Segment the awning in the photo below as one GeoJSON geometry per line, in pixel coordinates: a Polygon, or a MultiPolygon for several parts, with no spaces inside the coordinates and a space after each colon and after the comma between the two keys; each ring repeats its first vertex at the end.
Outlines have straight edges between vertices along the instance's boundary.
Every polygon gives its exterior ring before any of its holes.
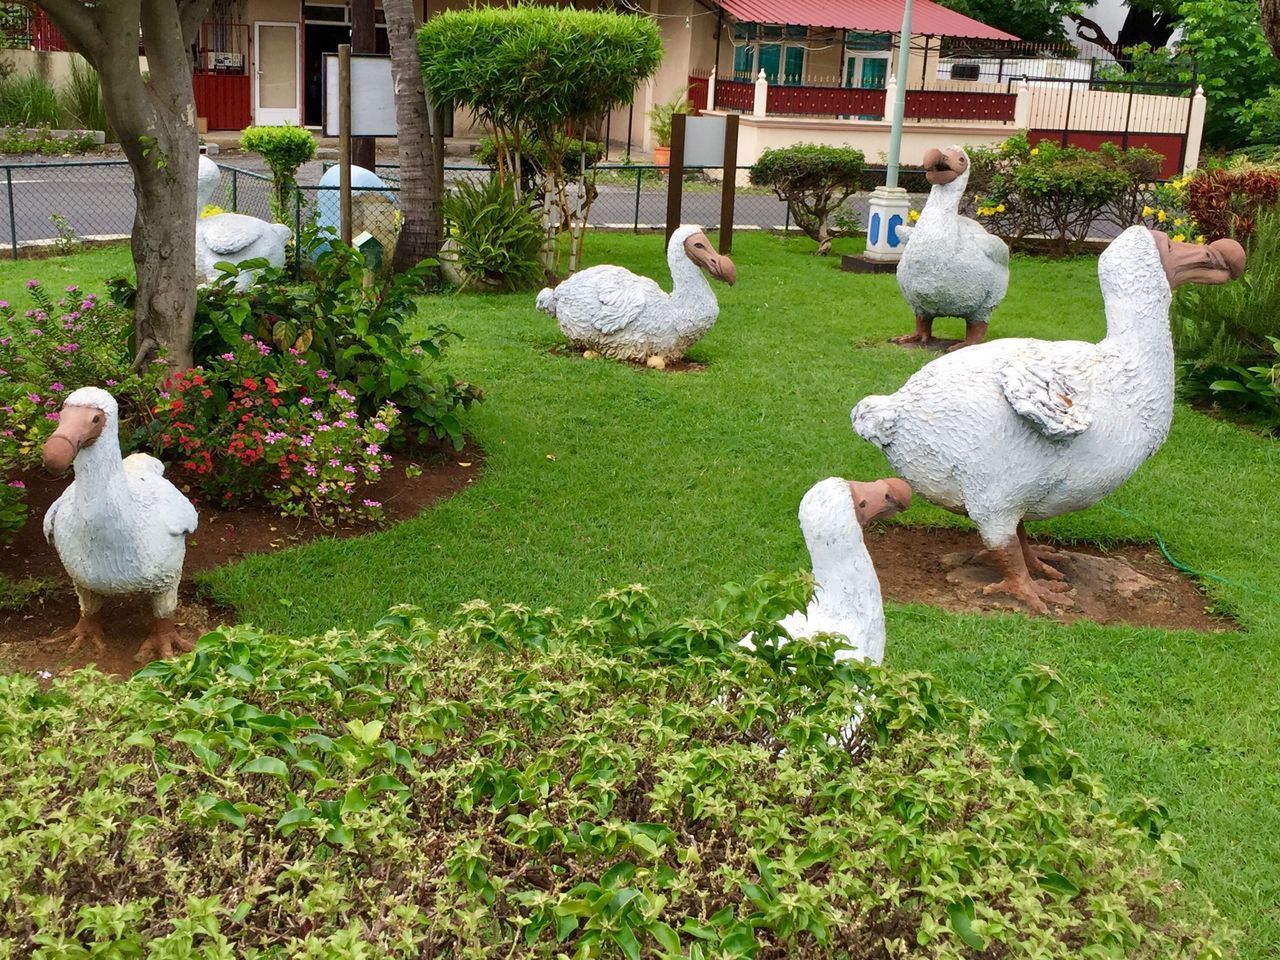
{"type": "MultiPolygon", "coordinates": [[[[903,18],[904,0],[716,0],[724,10],[740,21],[888,33],[900,33],[903,18]]],[[[1018,37],[994,28],[928,0],[913,0],[912,34],[980,39],[1018,41],[1018,37]]]]}

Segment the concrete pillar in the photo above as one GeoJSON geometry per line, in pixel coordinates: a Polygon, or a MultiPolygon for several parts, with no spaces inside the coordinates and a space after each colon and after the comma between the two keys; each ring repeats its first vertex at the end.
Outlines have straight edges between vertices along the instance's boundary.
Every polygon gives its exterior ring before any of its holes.
{"type": "Polygon", "coordinates": [[[1201,147],[1204,122],[1206,110],[1206,100],[1202,86],[1198,86],[1191,101],[1189,119],[1182,172],[1186,173],[1197,168],[1199,155],[1201,147]]]}
{"type": "Polygon", "coordinates": [[[895,75],[891,73],[888,78],[886,84],[885,93],[883,121],[891,123],[893,107],[896,97],[896,90],[897,84],[895,75]]]}
{"type": "Polygon", "coordinates": [[[1031,125],[1031,91],[1026,79],[1022,77],[1019,81],[1016,91],[1014,126],[1020,130],[1028,130],[1031,125]]]}
{"type": "Polygon", "coordinates": [[[766,115],[767,106],[768,84],[764,71],[761,69],[755,83],[753,111],[753,115],[757,117],[762,117],[766,115]]]}
{"type": "Polygon", "coordinates": [[[900,259],[904,244],[897,232],[897,227],[907,223],[910,206],[909,196],[903,187],[878,186],[869,197],[868,230],[864,258],[870,261],[884,263],[895,263],[900,259]]]}
{"type": "Polygon", "coordinates": [[[713,67],[708,77],[707,88],[707,110],[715,110],[716,69],[713,67]]]}

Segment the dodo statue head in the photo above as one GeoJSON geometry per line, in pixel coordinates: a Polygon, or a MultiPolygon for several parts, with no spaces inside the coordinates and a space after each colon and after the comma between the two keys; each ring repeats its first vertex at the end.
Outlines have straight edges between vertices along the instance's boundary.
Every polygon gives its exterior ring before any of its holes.
{"type": "Polygon", "coordinates": [[[683,256],[713,277],[730,285],[736,283],[736,267],[729,255],[717,253],[713,245],[700,227],[691,225],[681,225],[672,235],[668,248],[668,263],[675,263],[671,258],[681,252],[683,256]]]}
{"type": "Polygon", "coordinates": [[[107,429],[115,430],[118,408],[115,398],[105,390],[95,387],[79,388],[67,396],[59,416],[58,427],[45,443],[42,450],[42,459],[45,467],[54,472],[62,472],[71,467],[81,450],[91,447],[107,429]]]}
{"type": "Polygon", "coordinates": [[[926,180],[933,185],[942,185],[950,183],[969,172],[969,160],[964,150],[958,146],[951,146],[944,149],[932,148],[925,152],[923,163],[926,180]]]}

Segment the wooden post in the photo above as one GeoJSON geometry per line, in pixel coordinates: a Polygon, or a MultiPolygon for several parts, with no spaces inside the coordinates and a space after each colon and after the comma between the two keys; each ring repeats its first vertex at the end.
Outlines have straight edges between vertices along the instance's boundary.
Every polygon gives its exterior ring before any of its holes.
{"type": "Polygon", "coordinates": [[[339,154],[340,176],[340,231],[342,242],[349,245],[352,241],[352,204],[351,181],[351,44],[342,44],[338,46],[339,78],[339,154]]]}
{"type": "Polygon", "coordinates": [[[670,159],[668,173],[668,188],[665,241],[669,241],[672,235],[680,224],[682,208],[682,190],[684,167],[684,156],[686,115],[678,113],[672,116],[672,125],[670,149],[670,159]]]}
{"type": "Polygon", "coordinates": [[[725,117],[725,135],[723,157],[723,176],[718,249],[721,254],[730,254],[732,246],[737,169],[737,154],[739,127],[739,114],[733,113],[725,117]]]}

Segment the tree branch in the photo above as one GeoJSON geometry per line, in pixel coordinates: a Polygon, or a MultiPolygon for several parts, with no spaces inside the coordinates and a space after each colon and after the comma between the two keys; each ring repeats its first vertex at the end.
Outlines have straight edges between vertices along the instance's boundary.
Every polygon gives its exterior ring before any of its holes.
{"type": "Polygon", "coordinates": [[[1098,45],[1118,58],[1120,53],[1116,43],[1110,39],[1095,21],[1080,14],[1069,14],[1070,19],[1076,24],[1076,33],[1079,38],[1098,45]],[[1086,29],[1092,31],[1092,35],[1085,33],[1086,29]]]}
{"type": "Polygon", "coordinates": [[[35,5],[44,11],[68,41],[70,45],[97,69],[104,53],[100,27],[94,13],[102,7],[88,7],[79,0],[34,0],[35,5]]]}
{"type": "Polygon", "coordinates": [[[207,15],[212,5],[212,0],[178,0],[178,17],[185,46],[189,48],[197,39],[200,26],[207,15]]]}

